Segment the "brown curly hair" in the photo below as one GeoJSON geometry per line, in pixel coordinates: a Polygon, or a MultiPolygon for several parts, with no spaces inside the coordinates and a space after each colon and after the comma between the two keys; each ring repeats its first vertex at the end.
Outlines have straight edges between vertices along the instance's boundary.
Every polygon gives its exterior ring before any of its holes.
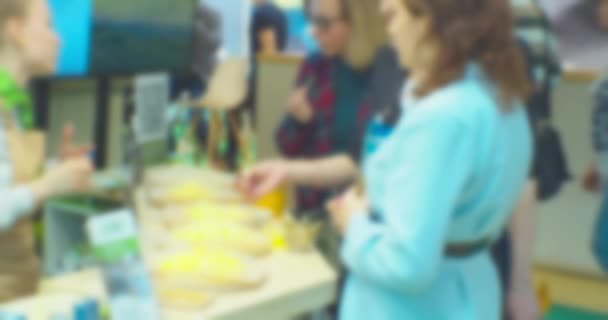
{"type": "Polygon", "coordinates": [[[530,92],[530,86],[521,49],[518,45],[513,33],[513,18],[510,5],[508,0],[402,0],[407,10],[414,16],[420,17],[424,16],[430,18],[430,31],[429,36],[439,47],[440,54],[435,58],[430,76],[419,88],[417,94],[422,96],[461,77],[467,64],[472,61],[479,63],[485,71],[489,79],[495,83],[500,93],[500,100],[504,106],[511,106],[514,99],[525,100],[530,92]]]}

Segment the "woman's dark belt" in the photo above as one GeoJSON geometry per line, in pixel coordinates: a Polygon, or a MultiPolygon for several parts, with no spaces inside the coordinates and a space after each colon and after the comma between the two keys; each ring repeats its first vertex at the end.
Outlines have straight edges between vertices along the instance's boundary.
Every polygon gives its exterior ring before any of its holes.
{"type": "MultiPolygon", "coordinates": [[[[489,248],[494,244],[494,240],[490,238],[486,238],[481,240],[472,242],[454,243],[448,243],[445,248],[444,255],[450,258],[461,259],[468,258],[477,254],[489,248]]],[[[376,211],[372,211],[370,216],[371,220],[377,223],[382,223],[383,219],[376,211]]]]}
{"type": "Polygon", "coordinates": [[[477,254],[487,249],[492,246],[493,240],[487,238],[478,241],[465,243],[447,243],[445,250],[445,255],[450,258],[468,258],[477,254]]]}

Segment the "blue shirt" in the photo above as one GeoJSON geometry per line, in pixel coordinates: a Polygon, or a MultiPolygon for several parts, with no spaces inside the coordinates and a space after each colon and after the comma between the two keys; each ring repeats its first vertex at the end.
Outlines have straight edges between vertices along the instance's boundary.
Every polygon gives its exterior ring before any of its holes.
{"type": "Polygon", "coordinates": [[[369,202],[379,219],[372,220],[368,213],[355,214],[347,228],[341,254],[350,275],[344,292],[340,318],[345,320],[370,319],[488,320],[499,319],[501,301],[496,271],[487,251],[468,258],[452,259],[443,256],[446,243],[470,242],[490,237],[496,239],[503,229],[526,180],[531,158],[531,135],[524,107],[518,104],[509,111],[502,111],[495,98],[495,93],[481,70],[475,65],[470,65],[462,78],[421,99],[409,98],[407,114],[401,118],[393,133],[363,165],[369,202]]]}

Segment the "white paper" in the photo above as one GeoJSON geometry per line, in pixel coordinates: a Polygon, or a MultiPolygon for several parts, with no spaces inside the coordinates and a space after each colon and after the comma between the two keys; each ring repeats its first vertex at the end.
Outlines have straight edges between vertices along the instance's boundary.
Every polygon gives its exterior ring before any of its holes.
{"type": "Polygon", "coordinates": [[[140,75],[135,78],[134,89],[135,110],[134,127],[136,139],[138,143],[143,143],[167,138],[168,132],[168,128],[167,109],[169,105],[169,76],[165,73],[140,75]]]}

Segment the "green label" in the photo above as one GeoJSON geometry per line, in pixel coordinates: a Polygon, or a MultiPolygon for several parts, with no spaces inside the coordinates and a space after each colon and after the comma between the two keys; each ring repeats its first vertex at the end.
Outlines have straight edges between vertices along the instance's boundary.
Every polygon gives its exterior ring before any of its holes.
{"type": "Polygon", "coordinates": [[[119,260],[124,257],[130,255],[138,253],[137,229],[134,217],[131,211],[127,209],[123,209],[115,211],[89,218],[87,222],[87,229],[90,242],[94,253],[97,258],[104,262],[111,262],[119,260]]]}

